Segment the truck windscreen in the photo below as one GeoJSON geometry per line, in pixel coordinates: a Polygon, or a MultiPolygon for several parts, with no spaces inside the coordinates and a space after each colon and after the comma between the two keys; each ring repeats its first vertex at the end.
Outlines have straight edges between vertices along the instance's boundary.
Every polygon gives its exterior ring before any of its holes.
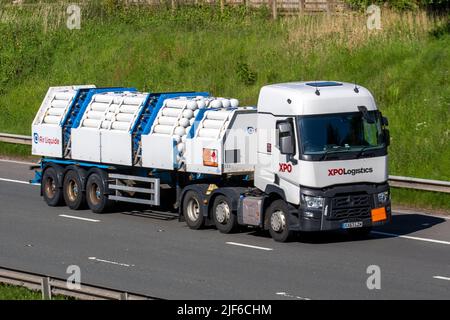
{"type": "Polygon", "coordinates": [[[385,149],[385,145],[383,135],[380,116],[377,111],[368,111],[366,117],[374,121],[369,121],[363,117],[363,113],[359,112],[331,114],[311,115],[298,117],[298,121],[300,137],[300,149],[303,155],[311,155],[314,160],[324,160],[328,155],[342,153],[351,154],[355,157],[361,156],[364,151],[385,149]]]}

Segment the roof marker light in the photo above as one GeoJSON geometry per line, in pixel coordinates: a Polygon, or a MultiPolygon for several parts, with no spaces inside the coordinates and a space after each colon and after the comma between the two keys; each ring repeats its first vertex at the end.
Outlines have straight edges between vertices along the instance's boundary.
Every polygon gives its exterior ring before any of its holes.
{"type": "Polygon", "coordinates": [[[343,84],[338,82],[330,81],[323,81],[321,82],[312,82],[306,83],[306,85],[314,87],[323,87],[338,86],[342,86],[343,84]]]}

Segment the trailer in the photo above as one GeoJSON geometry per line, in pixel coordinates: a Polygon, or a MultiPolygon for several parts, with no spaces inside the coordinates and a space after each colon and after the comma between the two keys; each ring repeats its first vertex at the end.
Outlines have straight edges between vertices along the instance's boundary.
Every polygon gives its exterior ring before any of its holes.
{"type": "Polygon", "coordinates": [[[391,217],[390,193],[388,183],[387,149],[389,144],[388,120],[378,110],[372,94],[362,86],[336,81],[314,81],[268,85],[261,88],[257,106],[239,106],[238,99],[215,97],[206,92],[176,92],[152,93],[124,87],[98,88],[93,85],[50,87],[32,123],[32,154],[41,156],[40,167],[33,182],[40,183],[42,196],[49,206],[65,205],[74,210],[88,207],[95,213],[108,212],[119,201],[149,206],[151,210],[174,211],[192,230],[213,224],[220,232],[231,233],[244,226],[268,230],[274,240],[283,242],[299,231],[313,231],[344,230],[357,235],[367,234],[373,226],[388,223],[391,217]]]}

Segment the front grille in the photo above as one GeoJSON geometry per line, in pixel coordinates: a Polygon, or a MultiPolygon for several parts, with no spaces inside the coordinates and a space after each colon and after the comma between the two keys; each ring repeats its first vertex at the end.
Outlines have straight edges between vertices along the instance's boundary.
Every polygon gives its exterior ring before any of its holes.
{"type": "Polygon", "coordinates": [[[354,207],[359,207],[370,206],[371,202],[370,200],[371,200],[369,195],[351,195],[347,196],[344,196],[336,197],[332,199],[332,205],[333,209],[345,208],[354,207]]]}
{"type": "Polygon", "coordinates": [[[334,220],[352,218],[365,218],[370,217],[371,213],[371,202],[372,204],[371,196],[366,194],[360,194],[356,195],[352,195],[342,196],[335,197],[331,199],[331,212],[329,218],[334,220]]]}
{"type": "Polygon", "coordinates": [[[340,219],[355,218],[365,218],[370,217],[370,207],[365,207],[361,208],[354,208],[336,209],[332,210],[331,219],[336,219],[336,220],[340,219]]]}

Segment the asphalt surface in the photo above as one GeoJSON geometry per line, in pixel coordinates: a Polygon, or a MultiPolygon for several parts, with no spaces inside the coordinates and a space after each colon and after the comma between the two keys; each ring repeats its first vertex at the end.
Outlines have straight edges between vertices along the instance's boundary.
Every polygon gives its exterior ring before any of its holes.
{"type": "Polygon", "coordinates": [[[310,234],[290,243],[277,243],[263,233],[250,230],[225,236],[214,229],[191,231],[185,224],[167,216],[152,215],[143,211],[125,211],[101,215],[92,213],[88,210],[73,211],[65,207],[52,208],[47,206],[39,195],[39,187],[25,183],[34,176],[26,164],[0,161],[0,266],[65,278],[68,265],[78,265],[81,269],[81,282],[169,299],[450,299],[450,220],[445,217],[430,216],[419,212],[395,212],[392,225],[377,228],[367,239],[353,240],[343,233],[310,234]],[[369,290],[366,283],[369,276],[366,269],[371,265],[379,266],[381,273],[381,289],[369,290]]]}

